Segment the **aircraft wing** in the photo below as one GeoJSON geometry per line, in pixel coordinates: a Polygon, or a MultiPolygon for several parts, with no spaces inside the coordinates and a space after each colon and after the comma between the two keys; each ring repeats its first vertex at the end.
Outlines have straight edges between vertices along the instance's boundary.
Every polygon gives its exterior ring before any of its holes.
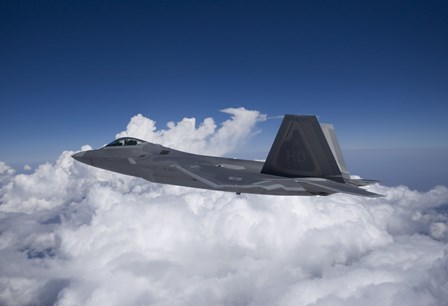
{"type": "Polygon", "coordinates": [[[246,192],[263,193],[263,191],[278,191],[275,193],[289,195],[296,193],[308,193],[316,195],[327,195],[340,192],[355,195],[371,197],[378,197],[379,195],[357,187],[353,185],[340,183],[330,180],[319,178],[290,178],[270,179],[250,177],[241,177],[213,174],[209,171],[204,171],[197,167],[187,167],[175,164],[170,167],[172,167],[196,180],[201,182],[211,188],[221,190],[225,190],[239,192],[246,192]]]}

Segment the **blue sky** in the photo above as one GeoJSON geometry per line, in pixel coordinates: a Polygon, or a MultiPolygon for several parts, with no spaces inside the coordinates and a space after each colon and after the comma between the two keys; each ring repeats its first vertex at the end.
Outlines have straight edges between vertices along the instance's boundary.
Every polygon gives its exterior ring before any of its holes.
{"type": "MultiPolygon", "coordinates": [[[[0,146],[0,159],[10,164],[54,160],[63,149],[77,150],[82,144],[100,145],[107,142],[123,129],[134,114],[141,113],[157,121],[159,127],[172,120],[177,121],[185,117],[225,119],[218,109],[243,106],[273,116],[285,114],[318,114],[321,120],[335,124],[342,145],[346,150],[388,148],[409,150],[448,147],[448,4],[443,1],[17,1],[1,1],[0,7],[0,99],[3,114],[0,126],[6,145],[0,146]]],[[[261,124],[262,133],[252,140],[254,151],[270,146],[280,120],[271,120],[261,124]]],[[[250,154],[250,148],[241,148],[250,154]]]]}

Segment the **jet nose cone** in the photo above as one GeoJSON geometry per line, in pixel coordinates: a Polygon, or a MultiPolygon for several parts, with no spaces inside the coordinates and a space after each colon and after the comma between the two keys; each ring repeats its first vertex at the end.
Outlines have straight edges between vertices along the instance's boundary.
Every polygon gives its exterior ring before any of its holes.
{"type": "Polygon", "coordinates": [[[81,162],[85,163],[86,159],[84,156],[85,154],[85,152],[79,152],[77,153],[72,155],[72,159],[73,158],[78,161],[81,162]]]}

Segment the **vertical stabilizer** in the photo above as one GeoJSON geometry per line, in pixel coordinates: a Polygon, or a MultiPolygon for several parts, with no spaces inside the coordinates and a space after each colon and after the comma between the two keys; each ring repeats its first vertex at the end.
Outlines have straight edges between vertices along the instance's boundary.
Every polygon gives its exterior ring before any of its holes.
{"type": "Polygon", "coordinates": [[[270,174],[285,177],[312,177],[325,178],[340,182],[344,182],[344,178],[348,173],[337,142],[333,129],[327,128],[323,128],[329,136],[325,136],[323,129],[315,116],[285,115],[274,142],[261,172],[266,174],[270,174]]]}
{"type": "Polygon", "coordinates": [[[333,125],[329,124],[321,124],[321,127],[325,137],[335,158],[343,177],[346,181],[350,179],[350,175],[348,170],[341,150],[336,135],[333,125]]]}

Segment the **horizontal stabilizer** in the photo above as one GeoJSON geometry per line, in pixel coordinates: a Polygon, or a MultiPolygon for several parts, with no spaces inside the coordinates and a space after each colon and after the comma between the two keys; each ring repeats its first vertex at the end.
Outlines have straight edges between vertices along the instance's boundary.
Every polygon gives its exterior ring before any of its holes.
{"type": "Polygon", "coordinates": [[[349,179],[345,181],[348,183],[350,183],[357,186],[365,186],[373,184],[380,182],[376,180],[364,179],[349,179]]]}
{"type": "Polygon", "coordinates": [[[378,194],[370,192],[366,190],[355,186],[350,184],[339,183],[334,181],[328,180],[315,180],[307,178],[293,180],[301,184],[304,189],[313,194],[320,195],[330,194],[337,193],[344,193],[354,195],[369,197],[382,197],[383,195],[378,194]]]}

